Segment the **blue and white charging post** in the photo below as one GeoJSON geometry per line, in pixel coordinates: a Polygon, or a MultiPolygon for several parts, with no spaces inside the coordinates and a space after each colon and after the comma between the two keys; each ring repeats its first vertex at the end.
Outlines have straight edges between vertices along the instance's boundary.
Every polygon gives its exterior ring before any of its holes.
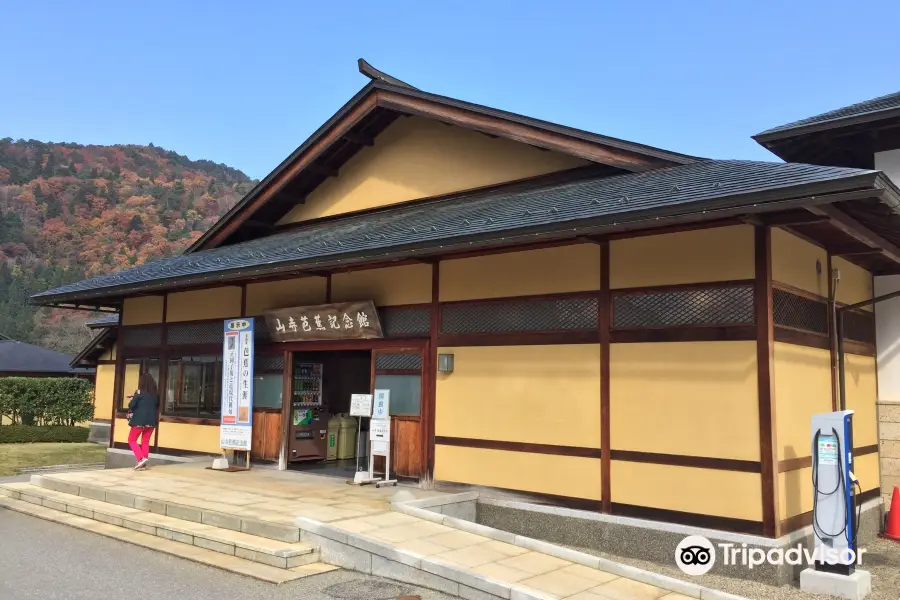
{"type": "Polygon", "coordinates": [[[868,572],[856,569],[859,550],[857,543],[859,520],[859,509],[855,492],[859,482],[853,472],[853,410],[844,410],[811,416],[811,437],[813,500],[812,524],[814,543],[814,567],[801,572],[801,590],[859,600],[871,592],[871,577],[868,572]]]}

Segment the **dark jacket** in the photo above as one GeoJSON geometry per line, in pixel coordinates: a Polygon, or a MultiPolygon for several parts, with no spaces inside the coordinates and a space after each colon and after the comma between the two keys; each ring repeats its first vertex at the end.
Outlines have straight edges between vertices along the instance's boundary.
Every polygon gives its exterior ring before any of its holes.
{"type": "Polygon", "coordinates": [[[158,427],[158,396],[144,393],[136,393],[129,403],[128,410],[133,414],[129,424],[133,427],[158,427]]]}

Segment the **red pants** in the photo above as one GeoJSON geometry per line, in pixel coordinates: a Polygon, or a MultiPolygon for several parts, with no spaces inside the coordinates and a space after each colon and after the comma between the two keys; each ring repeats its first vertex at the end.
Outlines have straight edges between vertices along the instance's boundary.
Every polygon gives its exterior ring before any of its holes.
{"type": "Polygon", "coordinates": [[[128,441],[130,447],[135,456],[137,461],[144,459],[149,457],[149,451],[150,439],[154,431],[154,427],[131,427],[129,434],[128,441]],[[138,437],[141,437],[141,446],[137,444],[138,437]]]}

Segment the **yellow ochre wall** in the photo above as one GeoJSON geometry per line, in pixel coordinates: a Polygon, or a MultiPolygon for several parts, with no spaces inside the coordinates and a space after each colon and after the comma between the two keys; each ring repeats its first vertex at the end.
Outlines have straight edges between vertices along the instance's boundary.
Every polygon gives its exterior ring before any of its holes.
{"type": "Polygon", "coordinates": [[[110,419],[112,414],[114,394],[115,372],[115,365],[108,365],[103,364],[97,365],[96,370],[94,394],[94,419],[110,419]]]}
{"type": "Polygon", "coordinates": [[[416,264],[385,268],[332,274],[332,302],[339,302],[363,300],[373,300],[377,306],[382,306],[427,303],[431,302],[432,266],[427,264],[416,264]]]}
{"type": "MultiPolygon", "coordinates": [[[[612,344],[610,349],[611,395],[611,446],[613,450],[630,450],[669,454],[749,460],[759,460],[756,347],[754,341],[720,342],[628,343],[612,344]]],[[[619,481],[613,480],[613,501],[618,491],[624,490],[619,481]]],[[[659,493],[644,499],[650,502],[661,497],[659,493]]]]}
{"type": "Polygon", "coordinates": [[[774,380],[777,459],[781,460],[811,456],[810,432],[812,415],[832,412],[830,354],[828,350],[775,342],[774,349],[774,380]]]}
{"type": "MultiPolygon", "coordinates": [[[[457,347],[444,349],[454,354],[454,373],[438,377],[436,403],[436,436],[600,448],[600,345],[561,345],[555,346],[457,347]]],[[[435,478],[439,480],[600,500],[600,459],[436,445],[435,478]]]]}
{"type": "Polygon", "coordinates": [[[140,375],[140,365],[135,363],[126,363],[124,374],[125,374],[123,392],[125,397],[123,401],[124,406],[128,406],[128,400],[127,396],[133,395],[137,388],[140,375]]]}
{"type": "Polygon", "coordinates": [[[449,301],[557,293],[564,293],[599,290],[600,284],[600,246],[593,244],[578,244],[544,249],[496,254],[479,257],[442,261],[440,265],[440,301],[449,301]]]}
{"type": "Polygon", "coordinates": [[[240,316],[242,289],[236,286],[222,287],[168,294],[166,313],[166,322],[188,321],[234,317],[240,316]]]}
{"type": "Polygon", "coordinates": [[[762,521],[761,492],[761,479],[760,474],[612,460],[611,465],[611,480],[612,502],[702,514],[758,521],[762,521]]]}
{"type": "Polygon", "coordinates": [[[858,355],[846,354],[845,362],[846,409],[854,410],[853,424],[854,445],[858,447],[877,444],[879,440],[876,406],[877,397],[876,362],[876,358],[858,355]]]}
{"type": "MultiPolygon", "coordinates": [[[[813,414],[832,412],[830,354],[828,350],[775,342],[773,374],[774,380],[774,401],[776,432],[775,441],[778,461],[811,456],[810,421],[813,414]]],[[[778,473],[778,519],[783,520],[812,510],[811,467],[778,473]]],[[[811,288],[797,284],[800,279],[794,278],[790,284],[815,293],[811,288]]]]}
{"type": "Polygon", "coordinates": [[[247,316],[258,316],[267,310],[309,305],[323,304],[325,300],[327,279],[323,277],[302,277],[288,280],[247,284],[246,312],[247,316]]]}
{"type": "Polygon", "coordinates": [[[357,211],[521,179],[590,164],[584,160],[559,153],[543,151],[527,145],[500,138],[491,138],[464,128],[446,125],[419,117],[410,117],[397,120],[376,138],[373,146],[361,150],[340,169],[339,175],[326,181],[278,222],[284,224],[357,211]]]}
{"type": "Polygon", "coordinates": [[[754,278],[754,227],[747,225],[725,227],[615,240],[610,243],[610,284],[613,289],[622,288],[685,284],[731,280],[750,279],[754,278]]]}
{"type": "Polygon", "coordinates": [[[774,228],[771,231],[772,269],[772,281],[786,284],[823,297],[828,296],[827,251],[782,229],[774,228]],[[821,271],[817,272],[817,260],[821,271]]]}
{"type": "Polygon", "coordinates": [[[115,346],[108,349],[100,356],[99,360],[115,360],[116,356],[115,350],[115,346]]]}
{"type": "MultiPolygon", "coordinates": [[[[778,518],[781,520],[812,511],[812,501],[813,497],[811,477],[812,477],[811,466],[800,469],[778,473],[778,518]]],[[[810,433],[807,432],[807,439],[810,433]]]]}
{"type": "Polygon", "coordinates": [[[113,437],[113,441],[117,443],[123,443],[127,445],[130,427],[126,418],[116,418],[115,423],[113,437]]]}
{"type": "Polygon", "coordinates": [[[545,493],[596,500],[601,500],[601,460],[597,459],[499,450],[435,445],[435,480],[454,482],[539,493],[545,493]]]}
{"type": "MultiPolygon", "coordinates": [[[[873,279],[871,274],[865,270],[840,257],[833,257],[831,266],[840,270],[841,278],[837,286],[836,297],[837,303],[851,304],[872,298],[873,294],[873,279]]],[[[870,305],[864,310],[873,310],[870,305]]]]}
{"type": "Polygon", "coordinates": [[[454,373],[447,375],[438,374],[435,435],[444,436],[600,448],[600,345],[458,347],[441,349],[454,355],[454,373]]]}
{"type": "Polygon", "coordinates": [[[123,325],[136,325],[161,323],[163,319],[163,296],[143,296],[139,297],[126,298],[123,305],[121,321],[123,325]]]}
{"type": "Polygon", "coordinates": [[[157,443],[161,447],[216,454],[222,453],[219,445],[221,432],[217,426],[165,422],[161,422],[157,436],[157,443]]]}

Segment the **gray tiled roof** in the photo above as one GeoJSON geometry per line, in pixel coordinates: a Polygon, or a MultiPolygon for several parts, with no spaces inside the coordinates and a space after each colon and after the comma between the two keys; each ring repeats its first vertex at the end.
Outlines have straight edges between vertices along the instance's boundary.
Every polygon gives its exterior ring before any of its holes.
{"type": "Polygon", "coordinates": [[[769,129],[758,134],[753,137],[765,136],[811,125],[815,125],[852,118],[895,109],[900,109],[900,92],[891,94],[872,99],[803,119],[769,129]]]}
{"type": "Polygon", "coordinates": [[[119,315],[116,313],[94,319],[85,323],[85,326],[93,329],[107,327],[117,325],[119,321],[119,315]]]}
{"type": "Polygon", "coordinates": [[[324,221],[251,241],[156,261],[131,269],[82,281],[32,296],[37,303],[76,299],[82,300],[144,290],[171,288],[177,284],[200,284],[219,279],[255,276],[291,269],[311,269],[342,266],[349,259],[363,257],[373,259],[405,251],[441,248],[443,244],[503,238],[518,234],[566,230],[574,226],[614,224],[634,220],[740,206],[763,201],[758,193],[774,191],[776,200],[801,195],[797,188],[809,184],[826,184],[833,190],[856,188],[872,184],[877,171],[800,164],[741,161],[702,161],[643,173],[589,179],[524,190],[498,190],[460,195],[438,201],[408,204],[367,214],[324,221]]]}
{"type": "Polygon", "coordinates": [[[59,373],[66,373],[71,372],[70,361],[72,357],[67,355],[34,345],[10,340],[2,339],[0,343],[0,372],[22,372],[31,373],[36,372],[59,373]]]}

